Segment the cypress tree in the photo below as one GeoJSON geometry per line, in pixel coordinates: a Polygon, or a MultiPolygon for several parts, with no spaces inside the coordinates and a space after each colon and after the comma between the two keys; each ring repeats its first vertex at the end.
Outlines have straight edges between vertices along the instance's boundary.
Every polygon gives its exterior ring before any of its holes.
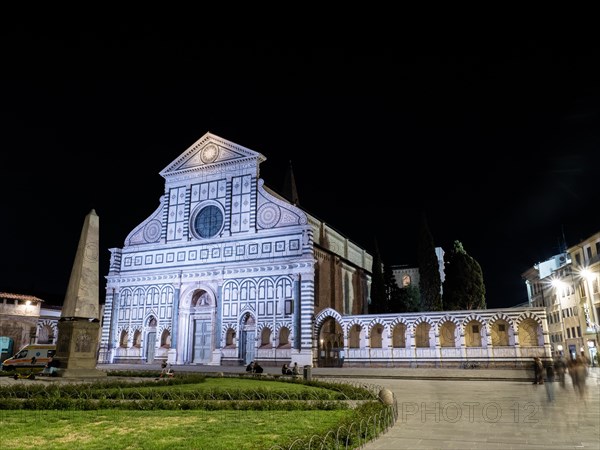
{"type": "Polygon", "coordinates": [[[461,310],[486,309],[485,292],[482,270],[479,264],[475,259],[468,255],[460,241],[456,240],[452,249],[446,256],[445,269],[445,279],[443,287],[443,301],[447,310],[461,310]]]}
{"type": "Polygon", "coordinates": [[[394,312],[419,312],[421,303],[420,299],[420,295],[419,288],[412,284],[405,287],[400,288],[400,298],[401,310],[394,312]]]}
{"type": "Polygon", "coordinates": [[[380,253],[378,248],[377,241],[375,241],[375,249],[373,257],[373,261],[371,285],[371,293],[370,304],[368,314],[379,314],[387,312],[387,301],[385,283],[383,272],[383,264],[380,253]]]}

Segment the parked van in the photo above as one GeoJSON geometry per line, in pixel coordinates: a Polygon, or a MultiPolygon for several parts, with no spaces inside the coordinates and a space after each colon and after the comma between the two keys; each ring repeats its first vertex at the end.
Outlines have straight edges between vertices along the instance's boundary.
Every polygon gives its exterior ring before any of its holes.
{"type": "Polygon", "coordinates": [[[56,345],[52,344],[31,344],[24,347],[12,357],[7,359],[2,362],[2,370],[9,371],[17,369],[43,369],[48,362],[49,358],[56,353],[56,345]]]}

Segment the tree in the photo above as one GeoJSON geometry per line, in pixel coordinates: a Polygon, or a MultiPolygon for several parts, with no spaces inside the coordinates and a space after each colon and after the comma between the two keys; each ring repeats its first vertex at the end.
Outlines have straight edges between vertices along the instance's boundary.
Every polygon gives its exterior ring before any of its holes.
{"type": "Polygon", "coordinates": [[[445,279],[443,287],[443,301],[447,310],[461,310],[486,309],[485,293],[486,293],[483,277],[482,270],[479,264],[475,259],[468,255],[460,241],[456,240],[451,251],[446,254],[445,269],[445,279]]]}
{"type": "Polygon", "coordinates": [[[420,286],[421,308],[422,311],[442,311],[441,281],[438,258],[437,258],[433,239],[428,226],[425,214],[423,213],[421,219],[417,252],[418,263],[420,279],[419,288],[420,286]]]}
{"type": "Polygon", "coordinates": [[[373,259],[370,304],[368,314],[379,314],[388,312],[387,303],[387,299],[385,283],[383,272],[383,264],[380,253],[378,248],[377,241],[375,241],[375,249],[373,259]]]}
{"type": "Polygon", "coordinates": [[[420,311],[421,302],[420,297],[420,292],[418,287],[412,284],[405,287],[400,288],[400,298],[401,310],[396,312],[416,312],[420,311]]]}
{"type": "Polygon", "coordinates": [[[386,294],[386,311],[391,313],[402,312],[401,297],[401,290],[398,285],[395,278],[393,271],[390,265],[384,265],[383,275],[386,294]]]}

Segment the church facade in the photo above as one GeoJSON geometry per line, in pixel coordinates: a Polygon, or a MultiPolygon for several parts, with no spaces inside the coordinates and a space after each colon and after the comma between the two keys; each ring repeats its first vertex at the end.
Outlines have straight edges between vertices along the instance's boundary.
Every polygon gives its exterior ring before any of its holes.
{"type": "Polygon", "coordinates": [[[467,361],[476,361],[486,366],[528,366],[532,356],[550,356],[545,309],[523,307],[500,310],[428,312],[369,316],[368,309],[373,258],[367,251],[264,184],[260,176],[260,164],[266,160],[263,155],[208,132],[159,173],[165,180],[165,189],[156,210],[127,235],[123,248],[112,248],[106,287],[98,363],[152,363],[165,359],[172,364],[241,365],[257,359],[262,365],[279,366],[283,363],[316,366],[458,366],[467,361]]]}
{"type": "MultiPolygon", "coordinates": [[[[244,364],[256,359],[264,363],[296,362],[300,365],[312,365],[317,353],[313,331],[317,313],[329,307],[343,315],[367,312],[372,257],[363,249],[266,186],[259,176],[259,165],[267,159],[261,154],[208,132],[159,173],[165,180],[165,191],[156,210],[127,236],[124,247],[111,249],[111,260],[107,282],[99,362],[151,362],[165,359],[174,364],[244,364]]],[[[339,348],[344,345],[339,341],[334,344],[339,348]]]]}

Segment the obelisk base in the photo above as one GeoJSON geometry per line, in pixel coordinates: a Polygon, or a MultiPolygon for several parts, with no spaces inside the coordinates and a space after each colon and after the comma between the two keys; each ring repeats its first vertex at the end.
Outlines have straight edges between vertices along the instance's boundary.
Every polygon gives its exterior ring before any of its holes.
{"type": "Polygon", "coordinates": [[[58,363],[58,377],[78,378],[107,377],[107,372],[96,369],[97,361],[97,345],[100,328],[100,323],[97,321],[91,321],[87,319],[75,319],[71,320],[60,320],[58,323],[58,341],[56,354],[54,358],[58,363]]]}

